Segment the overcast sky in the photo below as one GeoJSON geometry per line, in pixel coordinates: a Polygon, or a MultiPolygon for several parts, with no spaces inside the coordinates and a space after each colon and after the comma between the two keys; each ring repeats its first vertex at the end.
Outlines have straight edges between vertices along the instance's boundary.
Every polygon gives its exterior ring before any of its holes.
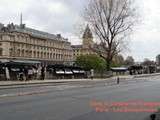
{"type": "MultiPolygon", "coordinates": [[[[55,34],[60,33],[65,37],[69,38],[69,40],[73,44],[77,44],[81,43],[81,40],[76,36],[75,32],[76,24],[80,22],[81,18],[81,14],[84,3],[85,5],[85,0],[0,0],[0,22],[6,25],[7,24],[13,22],[17,24],[21,23],[20,22],[20,14],[22,11],[23,15],[23,21],[26,25],[26,26],[41,30],[55,34]]],[[[130,37],[131,41],[129,45],[130,51],[124,53],[123,52],[124,56],[131,55],[137,60],[135,61],[141,61],[145,58],[148,58],[154,60],[157,54],[160,54],[160,1],[158,0],[137,0],[137,5],[138,5],[141,17],[141,24],[138,24],[135,28],[133,35],[130,37]]]]}

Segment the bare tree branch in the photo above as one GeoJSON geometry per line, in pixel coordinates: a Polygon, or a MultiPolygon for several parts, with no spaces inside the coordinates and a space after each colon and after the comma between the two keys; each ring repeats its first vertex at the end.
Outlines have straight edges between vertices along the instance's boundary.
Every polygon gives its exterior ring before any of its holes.
{"type": "Polygon", "coordinates": [[[99,47],[94,50],[98,52],[97,53],[104,57],[108,63],[108,69],[110,66],[110,64],[114,56],[120,53],[122,49],[121,46],[125,41],[124,37],[126,37],[126,33],[132,32],[131,31],[134,25],[136,19],[135,14],[134,7],[133,9],[131,0],[90,0],[90,1],[84,12],[85,12],[85,20],[91,25],[96,36],[99,38],[100,42],[99,47]]]}

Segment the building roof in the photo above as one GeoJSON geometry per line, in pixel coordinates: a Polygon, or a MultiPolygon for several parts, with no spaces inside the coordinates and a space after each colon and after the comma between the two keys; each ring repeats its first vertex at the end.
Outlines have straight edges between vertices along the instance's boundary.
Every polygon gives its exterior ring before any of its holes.
{"type": "Polygon", "coordinates": [[[4,26],[1,22],[0,24],[0,28],[1,30],[4,26]]]}
{"type": "Polygon", "coordinates": [[[73,45],[70,47],[77,49],[78,48],[82,48],[84,46],[80,45],[73,45]]]}
{"type": "MultiPolygon", "coordinates": [[[[56,34],[52,34],[45,32],[41,31],[27,27],[25,27],[25,24],[18,25],[14,25],[13,23],[9,24],[8,24],[6,28],[7,28],[8,31],[10,31],[14,32],[12,31],[26,33],[32,35],[32,36],[46,39],[50,39],[63,41],[67,41],[69,40],[62,37],[61,36],[60,34],[54,35],[56,34]]],[[[2,29],[1,30],[2,32],[2,29]]]]}

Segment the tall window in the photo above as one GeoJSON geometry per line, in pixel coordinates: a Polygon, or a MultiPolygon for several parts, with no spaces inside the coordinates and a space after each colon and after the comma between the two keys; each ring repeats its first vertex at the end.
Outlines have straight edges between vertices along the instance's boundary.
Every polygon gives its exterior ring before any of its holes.
{"type": "Polygon", "coordinates": [[[20,49],[18,49],[17,52],[17,56],[20,57],[20,49]]]}
{"type": "Polygon", "coordinates": [[[37,57],[40,58],[40,54],[41,53],[37,52],[37,57]]]}
{"type": "Polygon", "coordinates": [[[4,49],[0,48],[0,56],[4,55],[3,54],[3,50],[4,49]]]}
{"type": "Polygon", "coordinates": [[[10,56],[13,56],[13,49],[11,48],[10,47],[9,52],[10,56]]]}
{"type": "Polygon", "coordinates": [[[34,51],[34,55],[33,55],[35,59],[36,57],[36,51],[34,51]]]}
{"type": "Polygon", "coordinates": [[[21,52],[21,57],[24,57],[25,55],[25,53],[24,48],[21,52]]]}

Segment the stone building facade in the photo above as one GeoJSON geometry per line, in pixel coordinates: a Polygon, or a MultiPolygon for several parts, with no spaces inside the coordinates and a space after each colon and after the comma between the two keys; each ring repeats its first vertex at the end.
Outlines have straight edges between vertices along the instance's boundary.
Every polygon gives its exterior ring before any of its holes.
{"type": "Polygon", "coordinates": [[[88,25],[87,26],[85,30],[82,39],[83,37],[82,45],[72,45],[73,53],[73,55],[74,61],[78,56],[82,55],[86,55],[95,54],[95,52],[91,49],[93,46],[94,45],[92,32],[91,31],[88,25]]]}
{"type": "Polygon", "coordinates": [[[56,35],[37,30],[26,27],[24,24],[19,25],[15,25],[12,23],[13,24],[8,24],[5,28],[4,25],[0,24],[0,59],[1,61],[8,60],[22,60],[27,62],[28,61],[36,61],[48,63],[52,62],[53,63],[68,63],[72,61],[73,61],[73,53],[72,49],[71,44],[67,39],[63,38],[60,34],[56,35]]]}

